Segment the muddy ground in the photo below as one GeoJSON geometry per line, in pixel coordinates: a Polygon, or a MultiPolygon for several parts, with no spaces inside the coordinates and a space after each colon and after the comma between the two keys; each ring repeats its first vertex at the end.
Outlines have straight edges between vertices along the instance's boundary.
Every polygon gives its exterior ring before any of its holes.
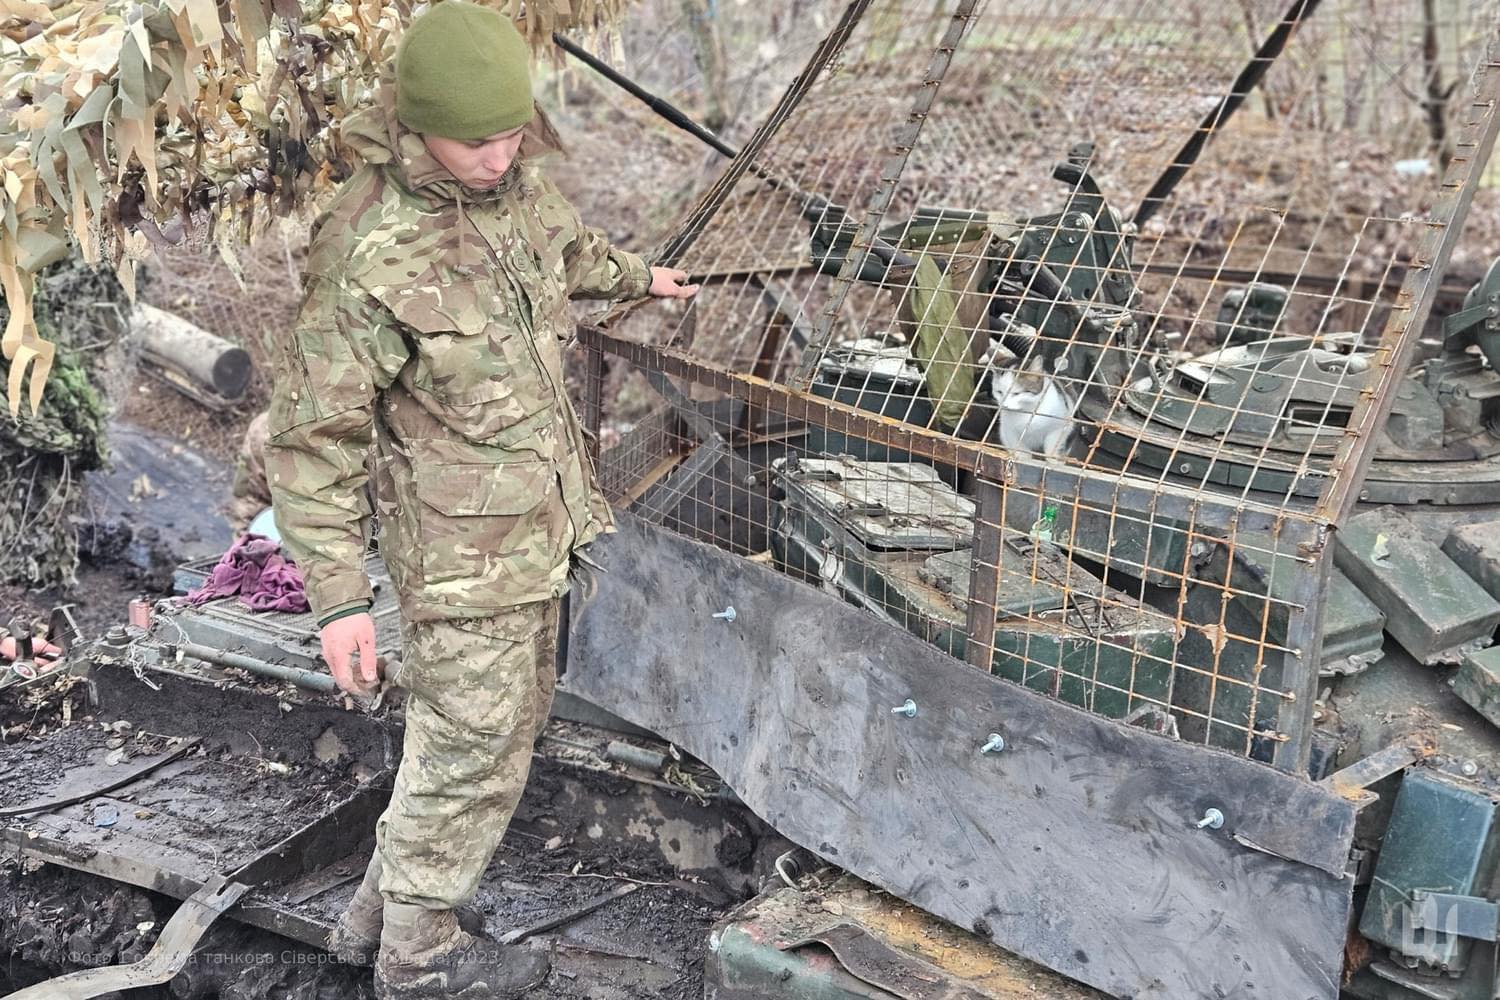
{"type": "MultiPolygon", "coordinates": [[[[135,766],[180,746],[183,754],[120,790],[36,816],[36,829],[82,850],[120,851],[120,845],[156,845],[169,870],[230,872],[270,852],[304,826],[366,792],[367,777],[393,764],[396,735],[387,721],[316,703],[283,710],[275,691],[188,681],[151,693],[122,668],[102,668],[94,677],[99,706],[90,706],[81,681],[0,700],[0,810],[54,801],[113,776],[113,765],[135,766]]],[[[569,752],[592,734],[574,724],[554,723],[548,731],[521,804],[474,900],[492,936],[558,919],[557,927],[537,927],[532,942],[553,952],[554,976],[529,996],[584,1000],[687,1000],[701,995],[707,933],[729,908],[755,891],[783,843],[747,817],[724,816],[722,831],[709,833],[712,872],[667,864],[665,853],[682,845],[643,835],[641,802],[659,802],[660,795],[615,769],[593,770],[576,762],[597,757],[569,752]]],[[[11,857],[0,859],[0,994],[75,968],[125,963],[140,958],[178,905],[175,899],[11,857]]],[[[182,995],[226,998],[370,996],[369,971],[333,966],[316,950],[226,921],[212,930],[188,970],[194,976],[234,974],[182,995]]],[[[327,928],[348,903],[372,846],[372,831],[359,829],[342,859],[311,873],[315,891],[299,875],[261,890],[283,900],[298,891],[297,913],[327,928]]],[[[681,815],[705,816],[702,802],[689,795],[681,815]]],[[[165,997],[165,991],[143,991],[130,996],[165,997]]]]}
{"type": "MultiPolygon", "coordinates": [[[[548,983],[528,994],[529,1000],[626,1000],[647,996],[661,1000],[689,1000],[702,996],[702,968],[709,929],[729,906],[730,898],[719,890],[679,879],[670,870],[636,863],[622,867],[609,853],[575,845],[550,849],[517,829],[494,858],[486,889],[476,899],[491,934],[600,897],[618,896],[596,911],[534,940],[533,946],[549,949],[555,969],[548,983]]],[[[0,940],[19,945],[0,962],[0,995],[78,967],[120,964],[140,959],[178,905],[173,899],[52,866],[36,867],[0,860],[0,940]]],[[[239,971],[212,994],[227,1000],[258,998],[366,997],[373,995],[369,970],[339,966],[311,948],[227,921],[210,931],[193,963],[200,967],[220,962],[239,971]],[[265,955],[264,961],[251,961],[246,955],[265,955]]],[[[128,997],[153,1000],[173,995],[162,989],[131,991],[128,997]]],[[[329,897],[329,907],[341,907],[353,887],[329,897]]]]}

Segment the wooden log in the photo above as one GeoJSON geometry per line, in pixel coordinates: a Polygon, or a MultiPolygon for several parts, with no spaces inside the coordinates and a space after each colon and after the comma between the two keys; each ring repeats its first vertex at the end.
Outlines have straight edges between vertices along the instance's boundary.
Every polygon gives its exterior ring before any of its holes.
{"type": "Polygon", "coordinates": [[[132,327],[141,340],[143,354],[147,360],[187,380],[200,390],[226,401],[233,401],[243,396],[249,384],[253,368],[249,354],[243,349],[177,316],[144,303],[138,303],[132,317],[132,327]]]}

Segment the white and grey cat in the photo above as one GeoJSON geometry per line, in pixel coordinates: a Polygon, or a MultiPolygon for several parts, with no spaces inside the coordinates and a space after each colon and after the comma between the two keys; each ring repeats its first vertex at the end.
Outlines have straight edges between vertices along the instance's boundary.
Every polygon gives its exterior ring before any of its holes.
{"type": "Polygon", "coordinates": [[[999,431],[1000,441],[1007,449],[1032,452],[1052,456],[1064,454],[1070,447],[1077,400],[1067,388],[1042,371],[1039,361],[1026,370],[1011,368],[994,371],[990,385],[991,394],[1000,410],[999,431]]]}

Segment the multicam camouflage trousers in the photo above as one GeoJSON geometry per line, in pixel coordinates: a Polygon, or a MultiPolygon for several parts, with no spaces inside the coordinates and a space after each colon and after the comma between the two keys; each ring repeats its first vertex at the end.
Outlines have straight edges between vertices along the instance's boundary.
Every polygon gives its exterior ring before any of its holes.
{"type": "Polygon", "coordinates": [[[408,691],[404,747],[391,802],[377,824],[377,847],[382,860],[381,892],[385,900],[447,910],[470,900],[513,815],[527,780],[533,747],[550,710],[556,678],[556,646],[560,601],[550,600],[515,607],[493,617],[408,623],[401,667],[393,680],[408,691]]]}

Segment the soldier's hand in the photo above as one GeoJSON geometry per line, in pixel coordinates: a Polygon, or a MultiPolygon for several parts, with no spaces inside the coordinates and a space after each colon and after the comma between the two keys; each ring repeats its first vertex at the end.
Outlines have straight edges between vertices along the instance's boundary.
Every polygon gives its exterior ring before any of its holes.
{"type": "Polygon", "coordinates": [[[339,688],[349,694],[367,695],[377,687],[379,680],[375,646],[375,631],[372,617],[367,612],[339,618],[327,624],[320,631],[323,655],[339,688]],[[357,653],[357,665],[354,658],[357,653]]]}
{"type": "Polygon", "coordinates": [[[673,268],[653,266],[650,268],[651,278],[649,293],[654,297],[685,299],[692,298],[699,290],[699,285],[683,285],[689,276],[686,272],[673,268]]]}

